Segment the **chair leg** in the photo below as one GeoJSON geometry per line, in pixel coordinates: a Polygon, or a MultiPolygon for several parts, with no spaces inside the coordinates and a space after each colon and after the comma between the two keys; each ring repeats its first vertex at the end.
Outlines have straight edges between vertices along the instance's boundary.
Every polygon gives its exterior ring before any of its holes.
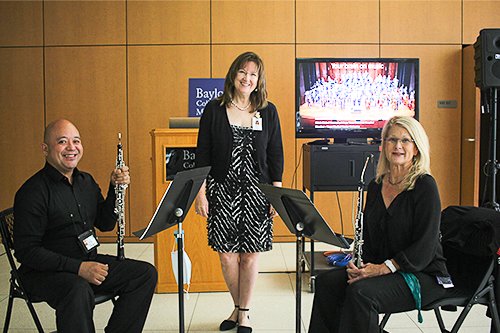
{"type": "Polygon", "coordinates": [[[379,325],[379,329],[380,333],[382,333],[387,332],[384,329],[384,328],[388,321],[391,315],[391,313],[385,313],[379,325]]]}
{"type": "Polygon", "coordinates": [[[12,294],[10,292],[8,302],[6,315],[4,324],[4,328],[3,332],[6,333],[8,332],[8,330],[10,322],[11,314],[12,314],[13,300],[12,294]]]}
{"type": "Polygon", "coordinates": [[[30,301],[26,300],[25,301],[26,303],[34,321],[39,333],[44,333],[44,331],[40,321],[37,315],[33,305],[30,301]]]}
{"type": "Polygon", "coordinates": [[[435,307],[437,308],[434,308],[434,312],[441,332],[443,333],[447,333],[450,332],[446,330],[445,324],[440,311],[439,307],[435,307]]]}
{"type": "Polygon", "coordinates": [[[489,302],[488,306],[490,311],[491,317],[491,325],[490,332],[493,333],[500,333],[500,320],[498,315],[496,302],[495,295],[493,288],[490,288],[489,293],[489,302]]]}
{"type": "Polygon", "coordinates": [[[470,311],[473,305],[473,304],[470,303],[466,305],[460,314],[452,328],[451,333],[457,333],[461,326],[465,320],[466,317],[470,311]]]}

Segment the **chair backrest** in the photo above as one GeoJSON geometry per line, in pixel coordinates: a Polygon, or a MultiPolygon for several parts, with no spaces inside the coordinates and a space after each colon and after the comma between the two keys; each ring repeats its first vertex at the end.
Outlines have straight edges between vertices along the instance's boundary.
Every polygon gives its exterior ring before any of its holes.
{"type": "Polygon", "coordinates": [[[0,212],[0,218],[3,227],[5,225],[6,229],[4,233],[3,228],[1,233],[2,237],[1,239],[3,239],[5,233],[9,242],[9,246],[13,247],[12,246],[13,242],[13,227],[14,221],[13,208],[11,207],[0,212]]]}
{"type": "Polygon", "coordinates": [[[443,251],[447,261],[448,270],[453,279],[456,286],[475,290],[480,283],[484,281],[485,276],[490,275],[491,261],[497,257],[496,253],[500,245],[500,213],[492,209],[479,207],[457,206],[451,206],[443,210],[441,218],[441,227],[443,251]]]}
{"type": "Polygon", "coordinates": [[[14,241],[13,240],[13,235],[14,219],[13,208],[9,208],[0,212],[0,230],[1,240],[3,245],[12,270],[18,270],[12,253],[14,241]]]}
{"type": "Polygon", "coordinates": [[[13,235],[14,219],[13,208],[9,208],[0,212],[0,239],[3,245],[11,268],[10,275],[10,280],[9,303],[7,307],[7,312],[5,317],[4,332],[7,332],[9,325],[12,312],[13,298],[20,298],[24,299],[32,316],[38,331],[39,332],[44,332],[43,328],[34,308],[32,304],[33,300],[28,296],[20,280],[15,259],[14,260],[13,253],[14,249],[13,244],[14,244],[13,235]]]}
{"type": "Polygon", "coordinates": [[[500,246],[500,213],[493,209],[481,207],[463,206],[450,206],[442,211],[441,218],[441,230],[443,243],[447,243],[447,245],[465,253],[477,256],[491,256],[496,254],[500,246]]]}

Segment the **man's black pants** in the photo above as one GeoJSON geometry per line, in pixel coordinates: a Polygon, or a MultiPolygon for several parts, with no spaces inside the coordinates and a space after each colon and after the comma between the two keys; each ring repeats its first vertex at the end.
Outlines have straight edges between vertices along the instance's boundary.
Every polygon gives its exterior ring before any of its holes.
{"type": "Polygon", "coordinates": [[[100,286],[92,285],[76,274],[67,272],[31,272],[22,275],[22,279],[29,294],[45,301],[56,310],[57,332],[62,333],[91,333],[95,332],[93,320],[94,300],[94,292],[114,292],[118,297],[105,332],[129,333],[142,332],[149,309],[157,279],[157,272],[153,265],[140,261],[128,259],[118,262],[114,256],[98,255],[95,261],[109,265],[108,275],[100,286]]]}

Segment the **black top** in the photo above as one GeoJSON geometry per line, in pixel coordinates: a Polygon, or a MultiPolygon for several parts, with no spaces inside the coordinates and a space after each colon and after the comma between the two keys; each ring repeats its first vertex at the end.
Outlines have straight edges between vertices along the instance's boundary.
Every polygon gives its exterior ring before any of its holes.
{"type": "Polygon", "coordinates": [[[95,258],[97,254],[96,249],[87,255],[78,243],[77,236],[88,230],[93,230],[94,226],[103,231],[111,231],[116,224],[117,217],[114,212],[115,200],[114,186],[110,186],[106,200],[102,196],[100,188],[91,175],[75,168],[73,172],[73,184],[69,183],[68,179],[47,162],[44,167],[24,183],[16,194],[14,204],[14,240],[15,256],[21,264],[21,272],[26,272],[31,270],[44,271],[65,271],[77,274],[82,261],[95,258]]]}
{"type": "MultiPolygon", "coordinates": [[[[200,121],[195,162],[196,167],[212,166],[210,173],[217,182],[223,182],[228,173],[231,157],[233,136],[226,110],[226,106],[221,106],[219,100],[212,100],[206,106],[200,121]]],[[[267,107],[258,111],[262,119],[262,131],[253,131],[256,154],[254,157],[257,162],[259,168],[258,173],[259,181],[263,183],[270,183],[274,181],[282,181],[283,166],[284,162],[282,142],[280,124],[276,108],[273,104],[269,102],[267,107]]]]}
{"type": "Polygon", "coordinates": [[[394,259],[400,267],[402,272],[423,272],[437,276],[449,276],[447,270],[439,237],[440,227],[440,199],[437,186],[433,177],[429,175],[424,175],[417,180],[414,189],[401,192],[392,202],[390,206],[386,209],[381,192],[382,184],[377,184],[374,180],[369,184],[365,209],[363,235],[364,240],[363,251],[363,261],[379,264],[388,259],[394,259]]]}

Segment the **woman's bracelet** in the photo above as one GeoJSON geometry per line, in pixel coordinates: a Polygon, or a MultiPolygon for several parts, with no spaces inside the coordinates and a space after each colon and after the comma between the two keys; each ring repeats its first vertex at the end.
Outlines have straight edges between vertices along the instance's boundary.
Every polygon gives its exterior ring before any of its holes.
{"type": "Polygon", "coordinates": [[[390,269],[391,273],[395,273],[397,270],[395,266],[391,260],[389,259],[388,259],[384,261],[384,264],[390,269]]]}

